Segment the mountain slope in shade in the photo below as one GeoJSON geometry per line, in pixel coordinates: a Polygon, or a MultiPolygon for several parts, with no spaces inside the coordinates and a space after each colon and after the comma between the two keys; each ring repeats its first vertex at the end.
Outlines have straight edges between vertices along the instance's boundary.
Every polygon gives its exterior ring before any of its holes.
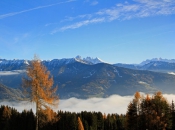
{"type": "Polygon", "coordinates": [[[14,89],[6,86],[1,83],[0,84],[0,100],[12,100],[10,101],[17,100],[21,100],[25,97],[22,92],[22,91],[18,89],[14,89]]]}
{"type": "Polygon", "coordinates": [[[165,93],[171,93],[174,88],[175,80],[175,76],[173,75],[166,74],[147,71],[143,71],[127,69],[113,66],[108,64],[100,63],[102,64],[90,65],[82,65],[78,63],[75,63],[70,65],[70,64],[59,69],[58,70],[59,73],[56,75],[54,74],[55,83],[56,81],[60,87],[59,93],[64,97],[68,92],[70,97],[73,96],[82,97],[82,94],[85,98],[93,96],[98,97],[106,97],[113,94],[126,95],[131,95],[135,93],[135,91],[141,91],[147,93],[153,93],[159,90],[165,93]]]}
{"type": "MultiPolygon", "coordinates": [[[[165,93],[175,93],[174,88],[175,90],[175,75],[163,73],[154,72],[143,70],[136,70],[119,67],[112,65],[104,63],[95,64],[91,65],[82,63],[77,61],[69,64],[65,64],[61,66],[55,66],[55,64],[47,64],[46,66],[53,76],[54,80],[54,86],[58,85],[58,89],[57,93],[58,93],[60,98],[66,98],[75,97],[79,98],[100,97],[107,97],[113,94],[126,95],[133,95],[137,91],[148,93],[153,93],[159,90],[165,93]]],[[[0,79],[3,84],[13,88],[18,88],[21,83],[21,78],[26,75],[22,72],[16,75],[0,75],[0,79]]]]}

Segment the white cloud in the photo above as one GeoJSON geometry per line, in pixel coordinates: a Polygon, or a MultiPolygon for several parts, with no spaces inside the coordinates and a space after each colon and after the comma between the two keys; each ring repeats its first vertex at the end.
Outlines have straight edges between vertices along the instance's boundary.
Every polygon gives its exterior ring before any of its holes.
{"type": "Polygon", "coordinates": [[[71,25],[65,26],[59,29],[55,29],[54,32],[53,30],[51,34],[53,34],[59,31],[64,31],[68,29],[75,29],[80,27],[83,26],[90,24],[102,22],[106,21],[105,20],[104,18],[94,18],[94,19],[82,21],[75,23],[71,25]]]}
{"type": "Polygon", "coordinates": [[[0,71],[0,76],[9,75],[16,75],[21,74],[25,72],[25,70],[16,70],[12,71],[0,71]]]}
{"type": "MultiPolygon", "coordinates": [[[[82,99],[72,98],[68,99],[60,100],[58,109],[54,110],[56,111],[58,110],[74,112],[89,111],[93,111],[105,113],[113,113],[124,114],[126,113],[128,104],[132,101],[133,97],[134,96],[125,96],[113,95],[107,98],[98,98],[82,99]]],[[[35,113],[35,104],[28,102],[22,101],[24,102],[0,102],[0,105],[7,105],[15,108],[20,112],[25,109],[28,110],[32,108],[32,109],[35,113]]],[[[171,94],[164,94],[163,96],[167,99],[170,104],[171,104],[172,100],[175,100],[175,95],[171,94]]],[[[143,92],[142,94],[144,94],[143,92]]]]}
{"type": "MultiPolygon", "coordinates": [[[[116,20],[126,20],[134,18],[151,17],[149,16],[164,15],[175,14],[175,1],[171,0],[134,0],[134,3],[131,4],[126,1],[124,3],[120,3],[116,4],[116,6],[109,8],[100,10],[91,14],[85,15],[87,14],[82,15],[84,14],[74,17],[69,17],[69,21],[70,19],[74,23],[67,26],[64,26],[59,30],[75,29],[91,23],[87,21],[93,21],[93,19],[99,19],[101,18],[106,19],[102,21],[104,22],[108,22],[116,20]],[[78,22],[77,22],[78,19],[80,21],[78,22]],[[75,22],[73,21],[75,20],[77,21],[75,22]],[[82,16],[84,17],[79,17],[82,16]],[[88,17],[89,16],[91,17],[88,17]]],[[[94,23],[102,22],[101,21],[101,20],[98,21],[94,23]]],[[[57,30],[56,33],[58,30],[57,28],[57,30]]]]}
{"type": "Polygon", "coordinates": [[[175,72],[168,72],[168,74],[175,75],[175,72]]]}
{"type": "MultiPolygon", "coordinates": [[[[113,95],[107,98],[99,98],[81,99],[73,98],[62,100],[59,101],[59,106],[57,110],[54,111],[60,110],[65,111],[75,112],[88,111],[94,111],[98,112],[99,111],[103,113],[121,113],[125,114],[128,105],[131,100],[132,100],[133,96],[122,96],[124,97],[117,95],[113,95]]],[[[36,104],[24,101],[22,102],[0,102],[0,105],[7,105],[15,108],[20,112],[25,109],[27,110],[32,109],[35,113],[35,105],[36,104]]]]}
{"type": "Polygon", "coordinates": [[[57,24],[59,23],[48,23],[44,25],[46,26],[45,27],[57,24]]]}
{"type": "Polygon", "coordinates": [[[66,111],[76,112],[87,111],[94,111],[98,112],[99,111],[103,113],[125,113],[127,109],[127,107],[129,103],[132,99],[132,96],[124,96],[124,97],[117,95],[113,95],[107,98],[95,98],[85,99],[87,100],[72,98],[64,100],[61,100],[60,103],[59,109],[66,111]]]}
{"type": "Polygon", "coordinates": [[[97,5],[98,3],[98,1],[94,1],[90,4],[93,6],[97,5]]]}
{"type": "Polygon", "coordinates": [[[2,105],[6,105],[12,107],[16,109],[20,112],[22,112],[24,110],[28,110],[32,109],[34,113],[35,111],[35,104],[30,102],[25,101],[21,101],[17,102],[18,101],[11,102],[5,101],[1,101],[0,103],[0,107],[2,105]]]}
{"type": "Polygon", "coordinates": [[[92,14],[82,14],[84,15],[79,15],[75,17],[66,17],[65,19],[61,20],[61,22],[72,21],[78,19],[86,19],[84,18],[89,19],[93,18],[92,17],[92,14]]]}
{"type": "Polygon", "coordinates": [[[52,4],[44,6],[40,6],[33,8],[21,11],[17,12],[14,12],[6,14],[0,15],[0,19],[4,19],[4,18],[16,15],[23,13],[28,12],[35,10],[36,10],[49,7],[61,4],[66,3],[72,2],[77,0],[68,0],[68,1],[56,3],[57,4],[52,4]]]}

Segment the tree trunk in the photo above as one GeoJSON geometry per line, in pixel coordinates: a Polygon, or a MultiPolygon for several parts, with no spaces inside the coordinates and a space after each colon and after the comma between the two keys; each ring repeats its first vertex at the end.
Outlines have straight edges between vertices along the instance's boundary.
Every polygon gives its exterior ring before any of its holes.
{"type": "MultiPolygon", "coordinates": [[[[36,130],[38,130],[39,119],[38,110],[38,106],[39,108],[38,103],[39,103],[37,98],[36,103],[36,130]]],[[[36,94],[38,97],[38,86],[36,86],[37,90],[36,89],[36,94]]]]}
{"type": "Polygon", "coordinates": [[[36,130],[38,130],[38,102],[36,102],[36,130]]]}

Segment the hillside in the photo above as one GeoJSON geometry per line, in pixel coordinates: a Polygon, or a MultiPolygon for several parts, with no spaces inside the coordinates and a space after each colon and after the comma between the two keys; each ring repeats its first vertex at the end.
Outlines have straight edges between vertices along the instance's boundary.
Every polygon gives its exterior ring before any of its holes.
{"type": "MultiPolygon", "coordinates": [[[[113,94],[126,95],[134,95],[135,91],[139,91],[147,93],[153,93],[159,90],[165,93],[175,93],[174,89],[175,87],[175,76],[170,74],[155,72],[144,70],[137,70],[120,67],[105,63],[91,64],[80,62],[76,60],[69,60],[69,62],[66,60],[62,60],[62,64],[60,64],[60,60],[54,60],[42,62],[46,66],[53,76],[54,80],[54,85],[58,85],[58,89],[57,93],[58,93],[60,98],[66,98],[75,97],[79,98],[100,97],[107,97],[113,94]]],[[[0,81],[5,85],[11,88],[21,88],[21,82],[22,77],[25,77],[25,71],[19,70],[15,70],[11,71],[0,71],[0,81]]]]}
{"type": "Polygon", "coordinates": [[[22,90],[10,88],[6,86],[1,83],[0,84],[0,94],[1,92],[0,96],[0,100],[12,100],[10,101],[17,100],[22,100],[20,99],[24,98],[24,96],[22,92],[20,91],[22,90]]]}

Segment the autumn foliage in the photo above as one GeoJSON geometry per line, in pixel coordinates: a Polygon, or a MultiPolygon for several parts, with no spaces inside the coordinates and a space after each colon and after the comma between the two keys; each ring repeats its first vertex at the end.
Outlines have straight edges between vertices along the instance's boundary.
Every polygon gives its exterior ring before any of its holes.
{"type": "Polygon", "coordinates": [[[27,69],[27,75],[28,77],[23,79],[23,87],[25,88],[25,92],[27,92],[32,102],[36,103],[36,130],[38,130],[38,125],[40,120],[41,124],[45,121],[43,117],[43,115],[47,116],[47,119],[50,120],[54,116],[49,114],[51,114],[51,112],[50,107],[59,105],[58,104],[58,98],[56,94],[57,87],[53,87],[53,77],[50,76],[50,72],[48,71],[47,70],[45,66],[43,65],[42,64],[39,59],[35,56],[31,63],[27,69]]]}
{"type": "Polygon", "coordinates": [[[84,130],[84,127],[80,118],[79,116],[78,118],[78,130],[84,130]]]}
{"type": "Polygon", "coordinates": [[[126,116],[127,124],[127,129],[130,130],[141,130],[150,129],[154,130],[159,129],[161,130],[170,129],[172,124],[171,121],[171,108],[167,101],[163,96],[161,92],[159,92],[155,93],[151,98],[148,94],[146,97],[136,96],[137,95],[139,95],[137,91],[135,95],[135,97],[131,103],[129,104],[128,109],[126,116]],[[139,101],[141,102],[138,102],[139,101]]]}

